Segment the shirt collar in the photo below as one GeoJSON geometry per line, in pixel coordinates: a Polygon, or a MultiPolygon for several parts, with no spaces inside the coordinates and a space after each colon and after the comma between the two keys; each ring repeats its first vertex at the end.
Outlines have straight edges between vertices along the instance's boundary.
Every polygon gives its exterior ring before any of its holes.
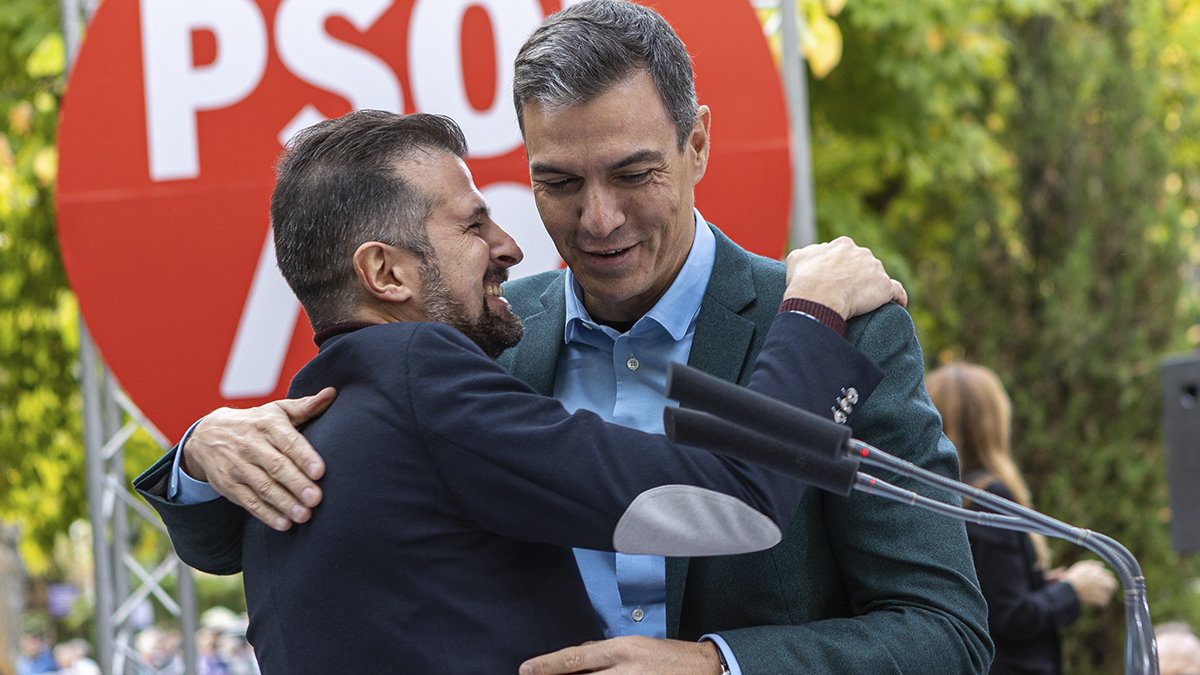
{"type": "MultiPolygon", "coordinates": [[[[688,256],[672,284],[659,300],[635,325],[631,332],[647,321],[658,323],[676,341],[683,339],[698,314],[704,294],[695,290],[707,288],[715,257],[715,237],[698,210],[693,208],[695,228],[693,243],[688,256]]],[[[582,300],[582,290],[569,267],[566,273],[565,293],[566,297],[566,317],[564,329],[564,342],[571,342],[580,328],[587,326],[598,327],[587,312],[582,300]]]]}

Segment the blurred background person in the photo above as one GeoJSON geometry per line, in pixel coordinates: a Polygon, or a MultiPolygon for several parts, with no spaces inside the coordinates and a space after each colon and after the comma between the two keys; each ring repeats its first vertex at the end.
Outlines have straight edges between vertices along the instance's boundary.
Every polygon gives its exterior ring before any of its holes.
{"type": "MultiPolygon", "coordinates": [[[[1082,605],[1103,606],[1109,602],[1117,583],[1113,575],[1102,563],[1092,560],[1080,561],[1065,569],[1049,570],[1049,554],[1044,537],[967,523],[968,536],[983,594],[987,600],[990,631],[997,650],[990,673],[1062,673],[1059,631],[1079,618],[1082,605]]],[[[927,376],[928,392],[943,418],[944,432],[957,448],[964,482],[1031,508],[1030,492],[1012,457],[1010,448],[1011,402],[996,373],[982,366],[960,362],[936,369],[927,376]]],[[[965,507],[979,508],[968,501],[965,507]]]]}
{"type": "Polygon", "coordinates": [[[1169,622],[1156,628],[1156,639],[1158,647],[1159,675],[1200,675],[1200,637],[1197,637],[1189,625],[1181,622],[1169,622]]]}
{"type": "Polygon", "coordinates": [[[98,664],[89,657],[90,645],[85,639],[76,638],[56,645],[53,650],[54,658],[58,666],[58,675],[101,675],[101,670],[98,664]]]}
{"type": "Polygon", "coordinates": [[[16,668],[17,675],[34,675],[53,672],[57,669],[48,641],[44,635],[38,631],[28,630],[23,632],[20,641],[20,654],[17,661],[16,668]]]}
{"type": "Polygon", "coordinates": [[[220,632],[212,628],[202,627],[196,633],[196,639],[197,661],[196,668],[198,675],[231,675],[228,666],[218,652],[217,647],[220,632]]]}

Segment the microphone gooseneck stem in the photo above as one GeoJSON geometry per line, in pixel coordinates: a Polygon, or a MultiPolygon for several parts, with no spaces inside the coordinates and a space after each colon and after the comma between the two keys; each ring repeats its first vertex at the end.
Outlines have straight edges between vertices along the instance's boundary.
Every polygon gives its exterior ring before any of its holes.
{"type": "Polygon", "coordinates": [[[893,456],[857,439],[851,439],[847,447],[846,455],[860,460],[863,464],[889,470],[924,484],[945,489],[998,512],[990,513],[957,507],[922,496],[860,472],[854,486],[856,490],[880,496],[954,518],[995,528],[1037,533],[1075,543],[1095,553],[1116,570],[1124,589],[1127,628],[1126,639],[1125,671],[1127,675],[1159,675],[1156,647],[1146,594],[1145,580],[1138,562],[1127,548],[1106,535],[1070,525],[981,489],[940,475],[893,456]]]}

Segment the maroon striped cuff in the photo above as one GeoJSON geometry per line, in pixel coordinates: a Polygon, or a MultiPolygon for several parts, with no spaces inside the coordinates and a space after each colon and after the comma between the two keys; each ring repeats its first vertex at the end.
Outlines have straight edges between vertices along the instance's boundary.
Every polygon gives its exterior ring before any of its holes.
{"type": "Polygon", "coordinates": [[[798,298],[789,298],[782,301],[779,307],[779,312],[796,312],[804,314],[816,320],[840,336],[845,336],[846,328],[846,320],[839,314],[827,306],[810,300],[798,298]]]}

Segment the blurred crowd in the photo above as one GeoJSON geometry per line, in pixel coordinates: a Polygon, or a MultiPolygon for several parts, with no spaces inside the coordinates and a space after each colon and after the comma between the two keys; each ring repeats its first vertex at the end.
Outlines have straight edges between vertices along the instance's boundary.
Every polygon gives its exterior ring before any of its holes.
{"type": "MultiPolygon", "coordinates": [[[[245,638],[246,617],[218,608],[205,613],[201,618],[202,627],[196,631],[196,661],[195,672],[199,675],[259,675],[259,670],[251,649],[245,638]]],[[[61,675],[101,675],[102,669],[92,657],[91,643],[82,638],[75,638],[53,644],[40,632],[26,632],[21,636],[20,653],[16,666],[16,675],[56,674],[61,675]]],[[[182,634],[177,630],[148,626],[135,635],[130,645],[136,655],[128,671],[143,675],[181,675],[185,672],[182,634]]]]}

